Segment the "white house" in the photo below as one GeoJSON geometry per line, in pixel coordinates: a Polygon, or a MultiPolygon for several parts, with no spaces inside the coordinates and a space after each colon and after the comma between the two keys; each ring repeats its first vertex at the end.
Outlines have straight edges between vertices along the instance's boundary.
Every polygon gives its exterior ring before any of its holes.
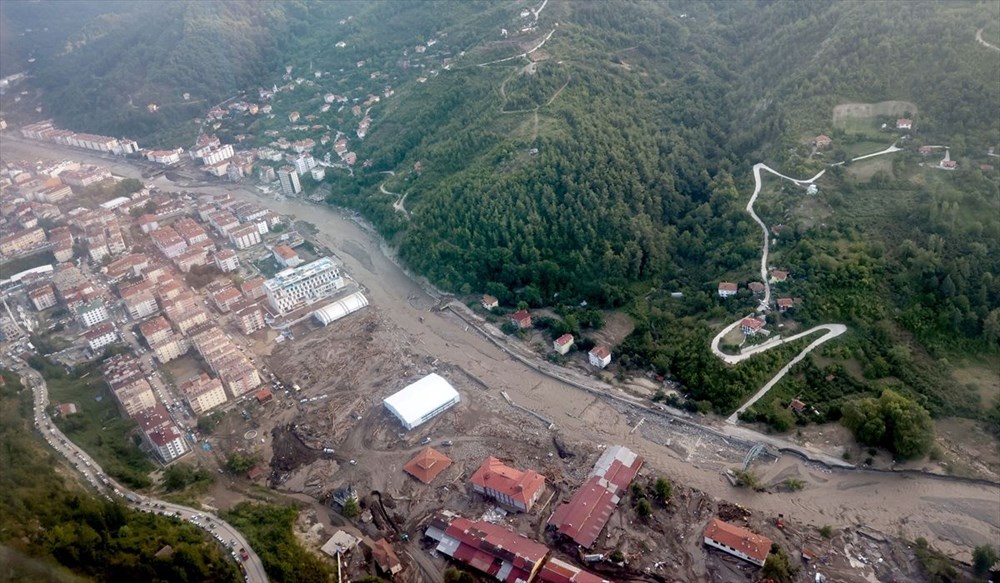
{"type": "Polygon", "coordinates": [[[556,352],[563,355],[567,354],[574,344],[574,339],[573,335],[567,333],[556,339],[553,343],[553,347],[556,352]]]}
{"type": "Polygon", "coordinates": [[[704,544],[723,551],[759,566],[763,566],[770,552],[772,541],[767,537],[755,533],[747,529],[713,518],[708,524],[704,532],[704,544]]]}
{"type": "Polygon", "coordinates": [[[718,285],[718,296],[722,298],[730,297],[736,295],[738,288],[738,284],[730,282],[720,282],[718,285]]]}
{"type": "Polygon", "coordinates": [[[611,352],[606,346],[598,345],[589,351],[588,355],[590,365],[603,369],[611,362],[611,352]]]}

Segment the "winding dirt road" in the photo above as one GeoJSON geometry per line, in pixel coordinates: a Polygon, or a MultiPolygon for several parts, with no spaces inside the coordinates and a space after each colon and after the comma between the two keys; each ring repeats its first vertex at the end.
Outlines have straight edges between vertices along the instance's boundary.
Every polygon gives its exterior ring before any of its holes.
{"type": "MultiPolygon", "coordinates": [[[[317,225],[319,242],[336,250],[352,277],[366,286],[371,303],[388,316],[411,340],[415,350],[446,360],[480,378],[492,392],[506,391],[517,403],[555,420],[565,438],[580,443],[625,445],[645,457],[651,471],[770,516],[784,513],[803,525],[844,527],[863,524],[874,530],[909,538],[924,537],[942,551],[969,561],[973,546],[1000,541],[1000,487],[925,476],[912,476],[852,470],[827,470],[789,455],[756,468],[764,481],[797,477],[806,484],[800,492],[764,495],[731,487],[720,473],[734,464],[715,455],[725,444],[708,436],[683,443],[676,433],[658,437],[655,416],[650,416],[640,431],[631,432],[637,419],[629,417],[604,400],[536,372],[520,364],[449,313],[432,310],[439,301],[382,253],[388,250],[381,239],[352,220],[348,212],[297,200],[278,201],[249,189],[229,184],[183,187],[160,179],[156,181],[165,189],[183,188],[201,194],[229,193],[284,214],[292,215],[317,225]]],[[[29,144],[4,139],[5,155],[13,159],[70,158],[108,165],[109,159],[82,151],[48,144],[29,144]]],[[[113,163],[118,174],[139,177],[140,171],[124,161],[113,163]]],[[[726,433],[747,434],[746,439],[758,439],[748,428],[726,425],[726,433]]]]}

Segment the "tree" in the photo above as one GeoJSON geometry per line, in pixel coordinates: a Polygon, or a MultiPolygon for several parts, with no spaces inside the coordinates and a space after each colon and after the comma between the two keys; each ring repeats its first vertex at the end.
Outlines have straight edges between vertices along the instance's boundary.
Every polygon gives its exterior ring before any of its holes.
{"type": "Polygon", "coordinates": [[[823,525],[819,530],[820,535],[824,538],[827,539],[831,538],[833,534],[833,528],[829,525],[823,525]]]}
{"type": "Polygon", "coordinates": [[[993,565],[998,561],[998,557],[997,553],[991,545],[983,545],[975,547],[973,554],[973,568],[975,573],[980,576],[986,574],[993,565]]]}
{"type": "Polygon", "coordinates": [[[226,466],[229,471],[235,474],[242,474],[247,472],[257,464],[258,460],[257,455],[250,453],[244,453],[237,451],[233,451],[226,460],[226,466]]]}
{"type": "Polygon", "coordinates": [[[342,513],[345,517],[350,519],[356,517],[360,514],[360,510],[358,502],[355,498],[351,497],[346,500],[344,505],[342,513]]]}
{"type": "Polygon", "coordinates": [[[933,425],[929,413],[918,403],[887,388],[878,399],[866,398],[848,402],[843,408],[843,424],[854,433],[856,438],[865,445],[883,446],[891,450],[899,457],[906,459],[917,457],[927,453],[933,443],[934,435],[933,425]]]}
{"type": "Polygon", "coordinates": [[[797,570],[790,563],[788,557],[783,550],[776,544],[772,546],[772,552],[767,558],[760,574],[763,579],[772,579],[781,583],[791,581],[794,575],[797,570]]]}
{"type": "Polygon", "coordinates": [[[659,477],[655,483],[654,488],[657,498],[663,503],[667,503],[670,499],[672,495],[672,483],[667,479],[663,477],[659,477]]]}
{"type": "Polygon", "coordinates": [[[653,509],[648,499],[644,498],[641,498],[636,505],[636,511],[640,518],[645,519],[649,518],[652,514],[653,509]]]}

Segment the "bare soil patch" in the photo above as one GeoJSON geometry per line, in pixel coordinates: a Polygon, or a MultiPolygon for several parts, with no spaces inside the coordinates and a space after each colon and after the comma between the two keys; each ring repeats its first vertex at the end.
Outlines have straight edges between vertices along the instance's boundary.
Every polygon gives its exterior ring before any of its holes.
{"type": "Polygon", "coordinates": [[[885,101],[876,103],[844,103],[836,105],[833,109],[833,123],[837,124],[844,120],[858,118],[869,118],[877,116],[896,116],[901,117],[906,111],[915,116],[918,112],[916,104],[904,101],[885,101]]]}

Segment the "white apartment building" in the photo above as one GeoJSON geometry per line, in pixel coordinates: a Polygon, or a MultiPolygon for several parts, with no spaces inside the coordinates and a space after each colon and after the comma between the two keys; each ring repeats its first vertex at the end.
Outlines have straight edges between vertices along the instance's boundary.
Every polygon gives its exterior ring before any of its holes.
{"type": "Polygon", "coordinates": [[[198,377],[193,378],[181,385],[180,389],[195,414],[199,415],[226,402],[228,398],[222,383],[218,378],[212,378],[207,374],[203,373],[198,377]]]}
{"type": "Polygon", "coordinates": [[[238,255],[232,249],[223,249],[215,254],[213,259],[217,267],[224,273],[235,271],[239,268],[240,264],[238,255]]]}
{"type": "Polygon", "coordinates": [[[234,154],[233,145],[227,144],[216,149],[205,152],[202,156],[203,163],[207,166],[213,165],[224,160],[232,158],[234,154]]]}
{"type": "Polygon", "coordinates": [[[300,154],[294,161],[296,171],[299,175],[303,175],[307,173],[315,167],[316,167],[316,162],[312,155],[306,154],[300,154]]]}
{"type": "Polygon", "coordinates": [[[282,191],[285,196],[293,196],[300,193],[302,190],[298,174],[295,167],[291,166],[283,166],[278,171],[278,176],[282,191]]]}
{"type": "Polygon", "coordinates": [[[338,268],[330,258],[325,257],[304,265],[284,270],[265,282],[265,288],[269,303],[277,314],[284,314],[329,297],[345,285],[338,268]]]}
{"type": "Polygon", "coordinates": [[[246,249],[261,242],[261,238],[259,230],[255,225],[244,225],[229,232],[230,240],[237,249],[246,249]]]}
{"type": "Polygon", "coordinates": [[[82,304],[76,307],[76,313],[78,320],[83,327],[88,328],[92,327],[99,323],[109,319],[109,314],[102,300],[98,299],[91,302],[82,304]]]}

